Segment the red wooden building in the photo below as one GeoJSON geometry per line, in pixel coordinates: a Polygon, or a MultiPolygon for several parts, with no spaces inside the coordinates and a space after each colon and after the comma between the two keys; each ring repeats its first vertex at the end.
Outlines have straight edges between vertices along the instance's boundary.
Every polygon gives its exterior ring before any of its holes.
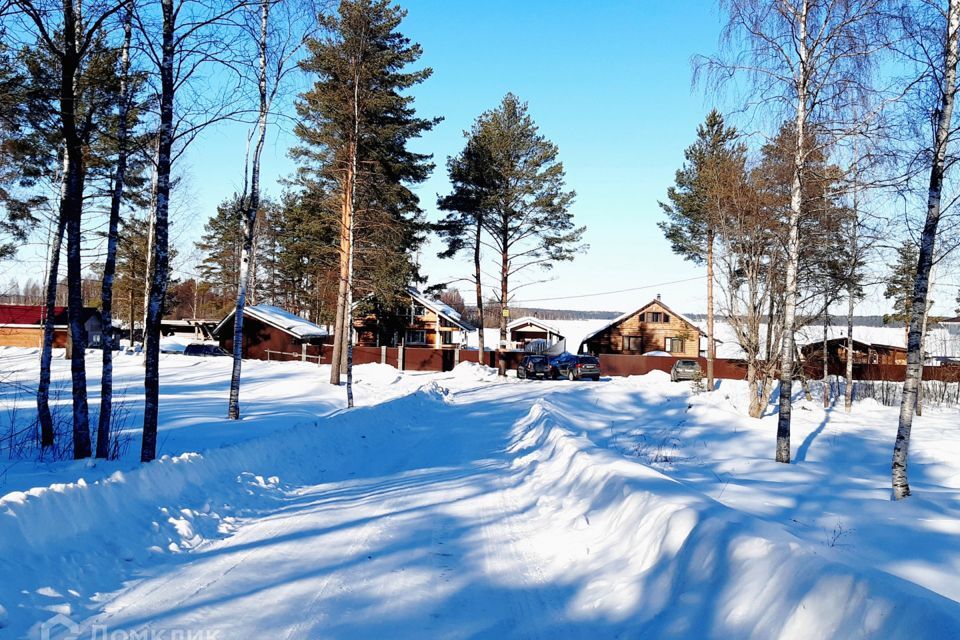
{"type": "MultiPolygon", "coordinates": [[[[321,354],[321,345],[333,341],[328,330],[288,311],[271,305],[255,305],[244,308],[242,357],[246,359],[288,359],[292,356],[300,357],[305,356],[316,357],[321,354]]],[[[229,352],[233,349],[234,318],[235,312],[231,311],[213,330],[213,334],[223,348],[229,352]]]]}

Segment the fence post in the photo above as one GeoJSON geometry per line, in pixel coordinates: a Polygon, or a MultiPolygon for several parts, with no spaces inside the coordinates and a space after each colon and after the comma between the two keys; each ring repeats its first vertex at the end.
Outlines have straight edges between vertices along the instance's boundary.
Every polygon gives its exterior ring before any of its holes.
{"type": "Polygon", "coordinates": [[[403,371],[404,369],[404,345],[401,343],[398,348],[398,370],[403,371]]]}
{"type": "Polygon", "coordinates": [[[301,347],[301,361],[306,363],[307,359],[307,344],[302,342],[301,347]]]}
{"type": "Polygon", "coordinates": [[[381,364],[386,364],[387,358],[387,347],[384,345],[380,347],[381,349],[381,364]]]}
{"type": "Polygon", "coordinates": [[[457,348],[454,353],[454,367],[458,366],[460,362],[460,350],[461,349],[457,348]]]}

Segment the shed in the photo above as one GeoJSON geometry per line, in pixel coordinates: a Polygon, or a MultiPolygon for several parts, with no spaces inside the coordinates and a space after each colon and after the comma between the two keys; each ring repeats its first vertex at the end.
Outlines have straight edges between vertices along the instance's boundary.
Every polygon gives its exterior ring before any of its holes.
{"type": "MultiPolygon", "coordinates": [[[[331,338],[328,330],[288,311],[272,305],[245,306],[243,320],[243,343],[242,350],[243,358],[263,360],[283,358],[282,354],[286,354],[287,360],[291,356],[319,356],[322,344],[330,342],[331,338]]],[[[213,335],[225,350],[232,352],[235,311],[231,311],[213,330],[213,335]]]]}
{"type": "Polygon", "coordinates": [[[512,321],[507,325],[508,339],[516,349],[524,350],[530,342],[536,340],[546,340],[549,346],[554,345],[565,339],[558,329],[538,318],[530,316],[524,316],[512,321]]]}

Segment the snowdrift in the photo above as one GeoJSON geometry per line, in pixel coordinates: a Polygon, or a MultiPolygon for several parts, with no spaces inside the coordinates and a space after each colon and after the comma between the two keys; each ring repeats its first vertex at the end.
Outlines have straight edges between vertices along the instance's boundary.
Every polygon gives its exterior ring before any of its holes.
{"type": "Polygon", "coordinates": [[[799,541],[779,526],[733,510],[653,470],[596,445],[564,428],[562,414],[540,400],[516,426],[511,447],[515,472],[524,479],[518,490],[536,502],[524,525],[531,534],[528,552],[538,559],[546,580],[578,585],[568,611],[573,618],[621,620],[625,631],[640,629],[649,637],[797,638],[933,638],[960,637],[960,604],[881,571],[845,565],[824,546],[822,553],[799,541]]]}
{"type": "Polygon", "coordinates": [[[362,407],[336,416],[347,428],[329,429],[320,419],[281,432],[206,452],[164,457],[129,472],[117,472],[105,479],[89,483],[83,480],[13,492],[0,497],[0,576],[17,576],[17,580],[0,580],[0,630],[17,638],[56,613],[86,617],[87,613],[76,608],[122,586],[121,581],[156,564],[158,560],[193,550],[204,542],[229,536],[244,519],[283,502],[286,488],[317,478],[325,471],[341,469],[394,443],[395,432],[410,424],[409,417],[424,411],[429,404],[446,402],[447,390],[432,382],[411,394],[375,407],[362,407]],[[66,599],[76,605],[46,606],[47,598],[66,599]]]}

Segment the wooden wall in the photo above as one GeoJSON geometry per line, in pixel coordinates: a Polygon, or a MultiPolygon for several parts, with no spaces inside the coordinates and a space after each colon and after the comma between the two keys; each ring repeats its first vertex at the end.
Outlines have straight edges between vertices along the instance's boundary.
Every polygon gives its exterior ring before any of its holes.
{"type": "MultiPolygon", "coordinates": [[[[43,327],[38,326],[36,327],[0,327],[0,346],[6,346],[30,348],[39,348],[42,346],[43,332],[43,327]]],[[[53,348],[65,348],[67,344],[67,329],[55,329],[53,348]]]]}
{"type": "Polygon", "coordinates": [[[684,339],[684,351],[674,354],[678,357],[697,357],[699,353],[700,337],[699,330],[681,319],[661,305],[654,302],[615,325],[592,337],[587,343],[588,350],[595,354],[614,354],[637,355],[652,351],[665,351],[665,341],[667,337],[684,339]],[[663,323],[640,322],[640,316],[653,312],[658,312],[669,316],[669,322],[663,323]],[[641,338],[641,349],[625,349],[624,336],[637,336],[641,338]]]}

